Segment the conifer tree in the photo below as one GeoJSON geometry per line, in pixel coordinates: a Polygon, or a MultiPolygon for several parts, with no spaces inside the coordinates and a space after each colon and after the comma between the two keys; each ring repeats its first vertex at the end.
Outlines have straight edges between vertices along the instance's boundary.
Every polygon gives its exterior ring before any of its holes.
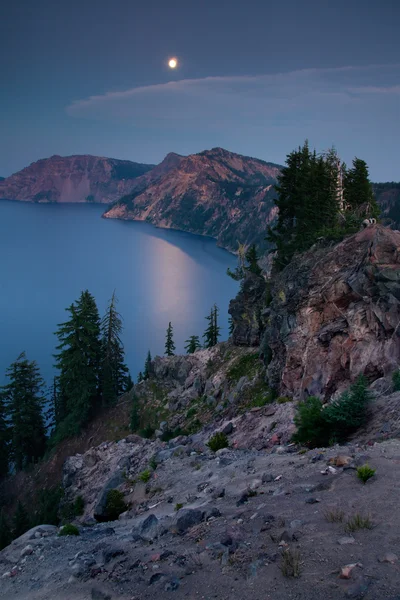
{"type": "Polygon", "coordinates": [[[209,314],[206,318],[209,323],[207,328],[203,336],[204,340],[204,348],[210,348],[217,344],[218,340],[220,336],[220,328],[218,325],[218,317],[219,311],[217,305],[214,304],[209,314]]]}
{"type": "Polygon", "coordinates": [[[134,383],[130,374],[129,372],[128,375],[126,379],[126,384],[125,391],[128,392],[133,388],[134,384],[134,383]]]}
{"type": "Polygon", "coordinates": [[[30,521],[29,516],[24,505],[19,501],[15,512],[13,518],[13,537],[16,538],[22,535],[30,529],[30,521]]]}
{"type": "Polygon", "coordinates": [[[228,320],[229,326],[229,335],[230,337],[233,333],[235,325],[233,321],[233,318],[230,316],[228,320]]]}
{"type": "Polygon", "coordinates": [[[10,425],[10,455],[17,471],[21,470],[29,464],[36,461],[43,456],[46,444],[45,426],[42,412],[46,400],[44,396],[44,383],[36,363],[28,360],[23,352],[7,370],[8,384],[3,387],[1,393],[5,407],[6,415],[10,425]]]}
{"type": "Polygon", "coordinates": [[[173,328],[171,322],[169,322],[169,323],[166,334],[165,350],[165,354],[168,356],[172,356],[174,355],[175,345],[173,339],[173,328]]]}
{"type": "Polygon", "coordinates": [[[139,383],[143,381],[144,381],[144,377],[142,372],[140,371],[137,378],[137,382],[139,383]]]}
{"type": "Polygon", "coordinates": [[[151,372],[151,363],[152,359],[151,354],[149,349],[147,356],[146,357],[143,374],[143,380],[147,380],[150,376],[151,372]]]}
{"type": "Polygon", "coordinates": [[[140,426],[139,405],[139,400],[136,394],[134,393],[133,392],[132,398],[132,402],[130,420],[130,428],[132,432],[137,432],[140,426]]]}
{"type": "Polygon", "coordinates": [[[195,353],[199,348],[200,350],[201,346],[200,340],[198,335],[192,335],[185,343],[185,349],[188,354],[190,354],[195,353]]]}
{"type": "Polygon", "coordinates": [[[127,382],[127,376],[128,370],[124,362],[124,351],[121,339],[122,325],[122,320],[120,315],[116,309],[117,299],[114,291],[106,312],[101,322],[102,350],[101,375],[101,382],[103,403],[107,405],[115,403],[120,395],[125,391],[127,382]]]}
{"type": "Polygon", "coordinates": [[[253,245],[251,245],[247,251],[246,256],[246,260],[248,264],[246,268],[246,270],[253,273],[257,275],[261,275],[262,271],[258,264],[259,257],[257,254],[256,247],[254,243],[253,245]]]}
{"type": "Polygon", "coordinates": [[[6,420],[6,410],[4,402],[3,394],[0,393],[0,479],[8,475],[9,467],[9,441],[10,431],[7,425],[6,420]]]}
{"type": "Polygon", "coordinates": [[[70,314],[69,320],[59,325],[59,329],[56,333],[60,343],[57,347],[58,352],[55,356],[56,360],[56,366],[59,370],[58,383],[59,387],[58,396],[58,412],[57,428],[62,421],[66,436],[77,433],[93,414],[100,401],[100,378],[101,358],[100,319],[95,300],[87,290],[82,292],[78,301],[67,309],[70,314]]]}
{"type": "Polygon", "coordinates": [[[0,512],[0,551],[10,544],[12,540],[12,535],[10,527],[3,508],[0,512]]]}
{"type": "Polygon", "coordinates": [[[344,182],[344,197],[350,211],[357,212],[357,209],[364,209],[364,213],[359,216],[366,216],[375,218],[379,217],[380,212],[375,199],[369,179],[369,172],[366,162],[356,157],[353,161],[352,168],[345,173],[344,182]]]}

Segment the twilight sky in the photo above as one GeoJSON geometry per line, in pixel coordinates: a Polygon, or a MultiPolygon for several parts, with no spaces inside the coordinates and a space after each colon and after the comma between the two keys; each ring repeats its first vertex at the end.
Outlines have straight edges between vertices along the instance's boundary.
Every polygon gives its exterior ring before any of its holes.
{"type": "Polygon", "coordinates": [[[2,0],[0,10],[0,175],[7,176],[36,160],[55,154],[94,154],[157,164],[170,151],[186,154],[217,146],[282,164],[287,153],[308,138],[311,145],[322,151],[334,144],[347,163],[356,155],[367,160],[373,181],[400,180],[400,39],[398,33],[400,3],[392,0],[287,0],[283,2],[264,0],[72,0],[57,2],[52,0],[2,0]],[[174,71],[167,69],[167,59],[177,55],[181,65],[174,71]]]}

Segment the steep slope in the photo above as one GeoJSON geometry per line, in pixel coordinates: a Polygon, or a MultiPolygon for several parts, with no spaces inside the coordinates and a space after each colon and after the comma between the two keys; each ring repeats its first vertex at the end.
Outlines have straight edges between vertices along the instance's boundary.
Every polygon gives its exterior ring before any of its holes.
{"type": "Polygon", "coordinates": [[[38,161],[0,182],[0,198],[16,200],[39,202],[88,202],[111,203],[133,189],[135,180],[152,169],[153,165],[140,164],[129,161],[98,157],[87,155],[62,157],[57,155],[44,159],[38,161]]]}
{"type": "Polygon", "coordinates": [[[103,215],[107,218],[146,220],[160,227],[179,229],[216,238],[219,244],[229,249],[236,250],[238,241],[249,244],[253,242],[263,246],[267,224],[272,221],[276,214],[274,186],[281,166],[232,153],[220,148],[215,148],[208,151],[182,158],[177,166],[141,192],[136,191],[121,200],[103,215]]]}

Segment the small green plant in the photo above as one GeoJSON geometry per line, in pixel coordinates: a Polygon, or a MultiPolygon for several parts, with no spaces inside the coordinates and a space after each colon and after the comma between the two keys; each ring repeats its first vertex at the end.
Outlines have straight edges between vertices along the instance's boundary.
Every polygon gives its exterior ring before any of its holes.
{"type": "Polygon", "coordinates": [[[292,398],[285,396],[279,396],[276,401],[278,404],[282,404],[290,402],[292,402],[292,398]]]}
{"type": "Polygon", "coordinates": [[[83,516],[85,503],[83,498],[80,494],[75,500],[74,505],[74,511],[76,516],[81,516],[82,514],[83,516]]]}
{"type": "Polygon", "coordinates": [[[183,508],[183,504],[181,503],[176,503],[175,508],[175,510],[176,512],[183,508]]]}
{"type": "Polygon", "coordinates": [[[118,519],[119,515],[126,511],[128,507],[127,506],[124,500],[124,496],[122,492],[116,489],[113,489],[108,492],[107,497],[105,510],[107,517],[110,521],[118,519]]]}
{"type": "Polygon", "coordinates": [[[360,480],[365,484],[369,479],[373,477],[376,471],[377,470],[372,468],[367,464],[364,465],[357,468],[357,475],[360,480]]]}
{"type": "Polygon", "coordinates": [[[196,415],[197,411],[196,407],[192,407],[187,411],[186,416],[186,418],[189,419],[196,415]]]}
{"type": "Polygon", "coordinates": [[[209,440],[207,444],[211,451],[215,452],[219,450],[220,449],[227,448],[229,445],[228,439],[226,435],[222,432],[218,432],[212,436],[209,440]]]}
{"type": "Polygon", "coordinates": [[[394,371],[392,376],[392,380],[394,389],[394,391],[400,391],[400,369],[394,371]]]}
{"type": "Polygon", "coordinates": [[[331,509],[327,509],[324,513],[324,515],[327,521],[331,523],[339,523],[343,522],[344,518],[344,513],[341,509],[337,508],[333,508],[331,509]]]}
{"type": "Polygon", "coordinates": [[[146,483],[150,480],[151,476],[151,471],[148,469],[140,473],[138,477],[142,482],[146,483]]]}
{"type": "Polygon", "coordinates": [[[300,576],[302,563],[301,560],[301,555],[299,550],[293,550],[289,548],[284,551],[282,555],[281,570],[282,574],[286,577],[292,577],[297,578],[300,576]]]}
{"type": "Polygon", "coordinates": [[[254,377],[262,366],[258,353],[253,353],[249,354],[246,354],[242,356],[234,362],[232,366],[228,369],[227,374],[228,379],[235,382],[239,381],[240,377],[246,376],[250,379],[254,377]]]}
{"type": "Polygon", "coordinates": [[[149,464],[150,467],[153,471],[157,469],[157,462],[155,456],[154,456],[150,459],[149,464]]]}
{"type": "Polygon", "coordinates": [[[79,530],[75,525],[71,524],[65,524],[60,530],[58,535],[61,536],[79,536],[80,534],[79,530]]]}
{"type": "Polygon", "coordinates": [[[369,530],[373,528],[373,524],[369,515],[363,516],[358,513],[357,512],[354,516],[347,520],[345,527],[346,532],[354,532],[361,529],[367,529],[369,530]]]}
{"type": "Polygon", "coordinates": [[[258,495],[256,490],[250,489],[249,489],[247,493],[248,495],[248,497],[254,497],[258,495]]]}

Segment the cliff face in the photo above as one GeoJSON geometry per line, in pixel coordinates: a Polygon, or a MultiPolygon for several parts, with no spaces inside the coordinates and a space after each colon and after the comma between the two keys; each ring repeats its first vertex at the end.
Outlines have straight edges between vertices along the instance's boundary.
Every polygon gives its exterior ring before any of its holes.
{"type": "Polygon", "coordinates": [[[138,178],[151,170],[153,166],[126,161],[85,155],[64,157],[55,156],[37,161],[24,169],[0,182],[0,198],[16,200],[39,202],[88,202],[111,203],[133,189],[138,178]]]}
{"type": "Polygon", "coordinates": [[[378,183],[372,184],[375,196],[382,211],[381,216],[383,219],[388,220],[388,224],[394,229],[400,229],[400,183],[392,182],[386,183],[378,183]]]}
{"type": "Polygon", "coordinates": [[[229,249],[236,250],[238,240],[247,244],[256,243],[263,247],[267,224],[275,218],[277,209],[274,204],[275,192],[273,187],[281,168],[277,165],[235,154],[219,148],[214,149],[180,159],[177,166],[141,191],[135,191],[130,195],[122,199],[103,216],[110,218],[146,220],[160,227],[179,229],[216,238],[219,244],[229,249]]]}
{"type": "Polygon", "coordinates": [[[344,389],[362,373],[371,381],[390,374],[400,362],[400,233],[379,225],[364,230],[346,239],[332,248],[315,248],[296,259],[275,279],[272,292],[273,300],[263,313],[266,324],[262,348],[265,357],[271,358],[267,371],[268,381],[283,394],[297,398],[312,395],[328,398],[336,392],[344,389]]]}

